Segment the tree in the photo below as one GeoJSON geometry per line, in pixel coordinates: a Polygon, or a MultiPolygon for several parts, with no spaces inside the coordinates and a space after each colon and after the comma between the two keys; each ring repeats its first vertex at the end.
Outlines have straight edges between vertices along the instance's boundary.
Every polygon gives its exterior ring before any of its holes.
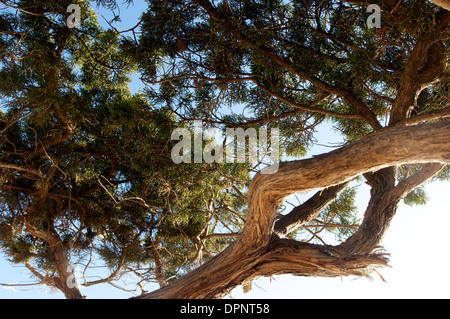
{"type": "Polygon", "coordinates": [[[448,60],[450,12],[427,1],[376,1],[381,9],[381,28],[370,28],[367,23],[369,2],[332,0],[268,1],[148,0],[148,8],[130,35],[121,36],[116,29],[101,30],[86,5],[82,11],[86,16],[80,30],[67,29],[63,21],[68,15],[50,1],[44,5],[30,1],[4,2],[22,11],[19,16],[2,15],[2,40],[7,50],[2,51],[2,92],[7,110],[3,115],[1,167],[3,208],[0,238],[2,246],[15,262],[24,262],[41,282],[59,288],[69,297],[81,297],[81,293],[64,285],[70,275],[66,271],[76,248],[81,260],[94,251],[114,270],[101,282],[108,282],[131,270],[142,280],[156,279],[162,288],[149,293],[142,291],[140,298],[219,298],[240,284],[249,289],[254,278],[279,274],[331,277],[355,275],[366,276],[371,269],[387,265],[388,257],[379,247],[400,202],[423,204],[427,201],[422,186],[428,180],[449,178],[450,147],[449,140],[448,60]],[[208,127],[279,127],[282,136],[281,151],[289,159],[281,163],[276,174],[256,173],[248,184],[251,166],[216,163],[175,165],[170,158],[170,131],[181,125],[189,128],[192,120],[202,120],[208,127]],[[289,160],[304,155],[314,143],[315,128],[327,120],[344,136],[346,143],[334,151],[309,159],[289,160]],[[361,224],[357,227],[352,202],[357,190],[350,183],[357,178],[371,186],[371,197],[361,224]],[[339,244],[308,241],[301,229],[328,229],[339,236],[339,244]],[[287,213],[280,210],[288,195],[317,190],[316,194],[287,213]],[[126,79],[136,69],[147,86],[144,92],[133,96],[126,88],[126,79]],[[205,262],[193,268],[203,254],[205,262]],[[224,106],[231,106],[232,112],[224,114],[224,106]],[[68,66],[79,65],[79,72],[68,66]]]}
{"type": "Polygon", "coordinates": [[[81,7],[83,25],[78,29],[68,27],[65,22],[69,14],[65,9],[70,3],[52,2],[20,1],[14,4],[6,2],[10,9],[2,14],[2,62],[0,91],[2,95],[0,168],[1,172],[0,246],[12,262],[25,265],[37,280],[36,284],[45,284],[64,293],[67,298],[82,298],[80,287],[113,282],[130,272],[136,277],[137,285],[144,289],[143,281],[157,281],[162,287],[173,277],[221,250],[233,234],[220,235],[212,221],[220,219],[232,230],[242,222],[237,212],[242,213],[245,201],[238,195],[248,179],[247,165],[175,165],[169,156],[173,143],[170,138],[172,131],[182,124],[167,110],[153,108],[143,93],[131,94],[127,83],[134,66],[120,48],[119,33],[113,30],[101,30],[95,14],[86,4],[81,7]],[[104,278],[91,280],[89,270],[99,266],[98,259],[110,272],[104,278]],[[81,274],[79,279],[73,272],[77,270],[81,274]]]}
{"type": "Polygon", "coordinates": [[[386,264],[386,257],[378,248],[401,199],[417,203],[424,199],[419,186],[434,176],[446,179],[448,171],[444,166],[447,146],[443,146],[441,154],[428,139],[429,151],[420,141],[422,134],[448,125],[442,118],[448,115],[448,27],[450,13],[425,1],[381,1],[382,24],[380,29],[367,27],[367,1],[227,1],[215,2],[195,0],[170,2],[150,1],[150,8],[142,23],[143,33],[137,48],[170,66],[164,69],[147,68],[145,62],[140,64],[144,79],[149,84],[171,85],[178,94],[170,96],[161,90],[157,95],[184,120],[201,116],[216,125],[256,125],[263,123],[282,127],[285,139],[284,150],[288,155],[303,154],[311,142],[311,131],[320,121],[329,120],[345,135],[348,144],[337,150],[312,159],[282,163],[275,175],[256,175],[250,183],[247,222],[238,239],[224,251],[199,268],[170,285],[143,297],[148,298],[219,297],[237,285],[249,286],[254,278],[284,273],[320,276],[364,275],[369,268],[386,264]],[[283,237],[316,217],[347,186],[347,182],[362,176],[371,187],[371,198],[360,228],[338,245],[311,244],[283,237]],[[286,197],[293,193],[321,189],[316,195],[281,218],[277,213],[286,197]],[[253,116],[216,116],[217,107],[223,103],[243,104],[253,111],[253,116]],[[425,90],[432,92],[417,116],[410,117],[419,95],[425,90]],[[423,153],[416,157],[417,146],[423,153]],[[214,280],[207,277],[214,272],[214,280]]]}

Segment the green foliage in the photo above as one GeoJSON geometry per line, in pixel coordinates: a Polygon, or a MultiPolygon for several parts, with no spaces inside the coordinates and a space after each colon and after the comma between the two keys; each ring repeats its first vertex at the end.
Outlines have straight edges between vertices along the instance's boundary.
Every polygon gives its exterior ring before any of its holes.
{"type": "Polygon", "coordinates": [[[412,190],[404,199],[404,203],[407,205],[412,206],[417,205],[426,205],[428,201],[428,199],[427,195],[423,186],[422,186],[412,190]]]}
{"type": "MultiPolygon", "coordinates": [[[[413,206],[422,206],[427,204],[428,200],[427,194],[425,190],[425,185],[422,185],[416,188],[415,188],[409,193],[407,195],[403,200],[406,205],[413,206]]],[[[410,165],[403,165],[398,168],[397,173],[397,177],[399,181],[403,180],[413,175],[422,169],[423,165],[421,164],[412,164],[410,165]]],[[[438,174],[437,174],[435,178],[440,179],[445,179],[445,173],[446,169],[444,169],[438,174]]]]}
{"type": "Polygon", "coordinates": [[[448,181],[450,180],[450,165],[445,165],[441,171],[436,174],[433,178],[433,180],[448,181]]]}
{"type": "Polygon", "coordinates": [[[312,223],[312,225],[318,224],[314,232],[320,232],[323,230],[334,235],[336,240],[340,242],[351,236],[356,231],[360,221],[359,217],[357,216],[358,210],[355,202],[357,191],[357,186],[349,187],[342,191],[338,198],[331,203],[318,217],[319,222],[312,223]]]}
{"type": "MultiPolygon", "coordinates": [[[[208,247],[202,258],[210,258],[228,243],[202,238],[223,228],[238,232],[242,226],[241,218],[245,215],[246,203],[232,187],[245,191],[249,178],[247,165],[219,165],[193,164],[175,165],[170,158],[171,132],[180,125],[179,119],[165,107],[156,105],[144,93],[132,94],[128,86],[130,75],[139,69],[135,59],[125,45],[125,40],[114,29],[103,30],[98,24],[96,15],[87,2],[82,5],[83,21],[81,29],[67,29],[59,6],[52,2],[41,6],[31,1],[22,1],[18,4],[37,14],[2,12],[1,23],[18,32],[19,37],[7,33],[0,36],[4,46],[0,51],[0,91],[2,102],[0,147],[1,181],[0,247],[13,263],[29,263],[42,275],[54,276],[56,271],[54,247],[48,243],[48,235],[66,247],[68,263],[88,263],[91,258],[100,258],[109,269],[124,272],[129,268],[145,266],[141,276],[144,281],[155,280],[155,264],[161,264],[163,276],[167,279],[181,274],[198,262],[198,251],[208,247]]],[[[114,10],[114,1],[99,1],[114,10]]]]}

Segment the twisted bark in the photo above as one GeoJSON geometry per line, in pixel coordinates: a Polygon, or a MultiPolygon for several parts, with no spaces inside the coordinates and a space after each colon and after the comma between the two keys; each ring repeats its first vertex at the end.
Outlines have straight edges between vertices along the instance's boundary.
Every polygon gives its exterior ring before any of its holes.
{"type": "Polygon", "coordinates": [[[376,249],[389,223],[390,215],[384,216],[379,225],[384,229],[373,232],[371,217],[375,210],[379,216],[387,215],[382,211],[369,209],[366,215],[365,222],[369,230],[360,232],[368,236],[362,243],[354,236],[341,246],[334,247],[308,244],[290,240],[279,239],[274,236],[274,225],[276,213],[285,198],[295,193],[319,189],[342,184],[362,174],[381,171],[375,174],[380,182],[375,182],[376,178],[372,179],[373,187],[384,185],[386,192],[381,192],[381,197],[390,195],[398,199],[409,189],[400,183],[396,186],[391,178],[393,166],[409,163],[437,163],[427,165],[422,175],[415,176],[419,181],[439,170],[442,164],[450,162],[450,122],[439,123],[387,129],[371,134],[357,142],[348,145],[338,150],[309,159],[282,163],[277,173],[272,175],[257,174],[253,179],[249,188],[248,217],[243,230],[237,240],[221,253],[198,268],[169,285],[151,293],[143,295],[137,298],[221,298],[238,285],[246,284],[258,277],[284,273],[300,275],[331,277],[335,276],[362,275],[371,267],[386,265],[387,260],[385,255],[378,253],[376,249]],[[382,175],[387,179],[381,182],[382,175]]]}

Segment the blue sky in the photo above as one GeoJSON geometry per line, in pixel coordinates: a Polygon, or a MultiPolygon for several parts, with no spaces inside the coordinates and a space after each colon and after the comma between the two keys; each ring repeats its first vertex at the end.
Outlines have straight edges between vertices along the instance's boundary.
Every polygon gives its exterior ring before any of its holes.
{"type": "MultiPolygon", "coordinates": [[[[382,281],[376,273],[373,274],[373,280],[349,278],[338,279],[283,276],[277,276],[273,278],[263,278],[255,281],[252,291],[244,295],[241,288],[234,289],[232,296],[236,298],[395,298],[450,298],[450,275],[447,270],[450,260],[447,244],[449,239],[448,228],[450,221],[447,197],[450,183],[437,182],[426,186],[430,199],[427,206],[411,207],[401,204],[384,241],[385,250],[391,254],[390,263],[392,267],[379,270],[386,282],[382,281]]],[[[35,298],[64,299],[63,295],[44,286],[30,286],[28,287],[0,287],[0,299],[16,298],[29,299],[35,298]]],[[[0,257],[0,283],[30,283],[34,280],[25,266],[13,266],[4,259],[0,257]]],[[[121,7],[120,13],[122,21],[115,25],[120,26],[122,31],[134,26],[146,5],[145,1],[137,0],[129,8],[121,7]]],[[[82,289],[82,293],[91,298],[114,298],[121,299],[130,297],[131,295],[106,284],[82,289]]],[[[332,131],[330,125],[322,125],[317,137],[319,143],[326,144],[339,141],[339,137],[332,131]]],[[[368,198],[368,190],[366,186],[358,199],[359,212],[363,214],[368,198]]],[[[310,155],[328,152],[329,148],[315,147],[310,155]]],[[[100,13],[108,19],[113,16],[103,9],[100,13]]],[[[133,91],[137,90],[139,84],[136,80],[133,85],[133,91]]],[[[99,16],[99,21],[106,26],[104,18],[99,16]]]]}

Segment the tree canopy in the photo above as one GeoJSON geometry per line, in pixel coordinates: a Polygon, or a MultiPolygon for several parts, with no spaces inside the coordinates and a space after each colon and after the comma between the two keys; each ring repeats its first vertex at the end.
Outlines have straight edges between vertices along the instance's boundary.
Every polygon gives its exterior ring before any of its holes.
{"type": "Polygon", "coordinates": [[[95,9],[98,5],[113,11],[118,4],[114,1],[79,2],[81,24],[76,27],[68,25],[70,1],[5,0],[0,15],[0,206],[0,247],[11,262],[25,265],[39,283],[61,290],[67,298],[83,298],[79,285],[73,288],[71,266],[78,265],[83,271],[80,286],[114,282],[127,274],[133,275],[142,298],[217,298],[239,285],[248,289],[255,278],[285,273],[329,277],[368,274],[371,268],[387,265],[386,255],[378,249],[401,200],[410,205],[425,205],[427,197],[422,184],[430,180],[448,180],[450,176],[449,79],[449,35],[450,11],[429,1],[254,0],[250,1],[226,0],[147,0],[148,6],[132,29],[121,31],[110,21],[108,27],[101,27],[95,9]],[[174,130],[182,127],[195,134],[194,121],[201,120],[205,128],[280,129],[280,169],[274,174],[261,174],[264,163],[195,162],[176,164],[171,157],[174,130]],[[321,123],[330,123],[345,141],[330,152],[310,159],[303,159],[314,146],[317,129],[321,123]],[[359,188],[353,181],[366,182],[371,188],[371,197],[363,217],[359,219],[354,201],[359,188]],[[282,207],[289,195],[311,191],[318,192],[289,211],[282,207]],[[381,8],[379,28],[367,24],[373,13],[367,9],[372,2],[381,8]],[[99,263],[110,271],[104,278],[89,280],[89,270],[99,263]],[[129,81],[137,74],[144,85],[140,92],[132,92],[129,81]],[[145,285],[156,281],[162,289],[149,293],[145,285]],[[325,232],[335,235],[336,243],[331,243],[321,236],[325,232]]]}

